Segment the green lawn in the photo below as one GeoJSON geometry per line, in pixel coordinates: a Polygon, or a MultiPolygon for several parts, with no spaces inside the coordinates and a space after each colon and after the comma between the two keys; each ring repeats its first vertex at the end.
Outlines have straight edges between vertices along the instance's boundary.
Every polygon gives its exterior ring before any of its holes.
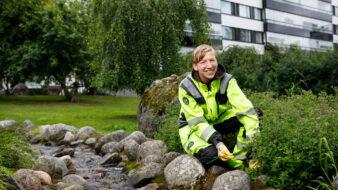
{"type": "Polygon", "coordinates": [[[56,96],[0,96],[0,120],[9,119],[13,119],[20,123],[27,119],[31,120],[34,124],[36,126],[47,124],[63,123],[78,127],[91,126],[95,128],[99,131],[105,133],[119,129],[123,129],[129,132],[137,130],[137,110],[140,99],[137,97],[125,97],[103,96],[80,96],[80,103],[71,103],[64,100],[64,97],[56,96]]]}

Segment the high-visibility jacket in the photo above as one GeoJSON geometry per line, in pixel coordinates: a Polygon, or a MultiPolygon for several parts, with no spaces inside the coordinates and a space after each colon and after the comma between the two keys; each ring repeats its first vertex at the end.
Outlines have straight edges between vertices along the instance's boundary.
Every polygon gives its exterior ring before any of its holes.
{"type": "MultiPolygon", "coordinates": [[[[246,153],[243,149],[258,131],[259,124],[257,115],[251,102],[246,97],[237,84],[236,80],[229,74],[224,72],[220,77],[216,77],[208,84],[204,84],[191,74],[184,79],[182,81],[179,86],[179,100],[181,105],[179,127],[179,133],[182,145],[186,152],[191,155],[196,153],[200,150],[205,148],[211,145],[210,138],[214,133],[218,133],[213,127],[214,124],[220,123],[231,118],[236,117],[243,126],[239,130],[237,137],[237,142],[233,152],[236,159],[246,159],[246,153]]],[[[219,65],[218,67],[224,68],[219,65]]]]}

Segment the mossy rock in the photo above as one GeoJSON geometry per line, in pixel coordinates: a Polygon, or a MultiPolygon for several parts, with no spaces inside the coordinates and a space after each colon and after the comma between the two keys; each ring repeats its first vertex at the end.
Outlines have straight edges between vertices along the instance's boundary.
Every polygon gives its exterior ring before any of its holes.
{"type": "Polygon", "coordinates": [[[138,116],[139,128],[145,135],[149,137],[153,137],[153,136],[158,129],[158,125],[155,120],[159,116],[164,114],[166,108],[178,94],[178,88],[179,84],[187,74],[187,73],[181,76],[173,75],[169,77],[154,81],[152,85],[145,91],[141,98],[141,101],[139,105],[138,116]]]}

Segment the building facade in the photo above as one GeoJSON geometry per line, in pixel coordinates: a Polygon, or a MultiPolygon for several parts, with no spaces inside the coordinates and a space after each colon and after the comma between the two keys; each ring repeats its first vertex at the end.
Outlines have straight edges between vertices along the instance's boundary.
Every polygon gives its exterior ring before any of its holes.
{"type": "MultiPolygon", "coordinates": [[[[213,46],[224,50],[234,45],[238,45],[242,47],[254,47],[258,53],[263,54],[265,46],[270,43],[285,47],[295,44],[306,50],[311,50],[322,51],[333,48],[334,43],[338,43],[338,0],[205,0],[211,28],[210,38],[212,42],[213,46]]],[[[186,27],[189,28],[189,22],[186,27]]]]}

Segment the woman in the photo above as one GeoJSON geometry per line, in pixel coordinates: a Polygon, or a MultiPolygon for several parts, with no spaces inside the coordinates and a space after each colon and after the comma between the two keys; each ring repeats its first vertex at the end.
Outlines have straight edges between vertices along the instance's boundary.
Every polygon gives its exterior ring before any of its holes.
{"type": "Polygon", "coordinates": [[[192,60],[192,73],[185,78],[180,84],[179,89],[179,99],[181,106],[179,128],[179,133],[184,150],[189,154],[197,157],[206,168],[214,164],[223,161],[231,168],[239,168],[243,167],[243,161],[247,159],[247,153],[246,146],[258,132],[258,117],[251,102],[246,97],[238,86],[236,81],[230,74],[226,73],[224,67],[217,63],[216,54],[215,50],[209,45],[200,45],[193,51],[192,60]],[[231,133],[236,133],[236,143],[231,153],[223,141],[223,134],[228,134],[231,133]]]}

